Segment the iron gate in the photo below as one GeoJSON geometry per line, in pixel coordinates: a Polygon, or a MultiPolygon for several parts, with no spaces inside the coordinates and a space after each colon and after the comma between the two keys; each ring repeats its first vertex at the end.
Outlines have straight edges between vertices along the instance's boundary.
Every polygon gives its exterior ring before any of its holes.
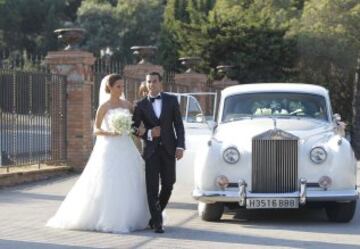
{"type": "Polygon", "coordinates": [[[66,160],[66,77],[45,72],[37,72],[9,69],[0,69],[0,148],[1,152],[0,161],[0,166],[4,166],[9,167],[15,165],[31,164],[49,161],[62,161],[66,160]]]}

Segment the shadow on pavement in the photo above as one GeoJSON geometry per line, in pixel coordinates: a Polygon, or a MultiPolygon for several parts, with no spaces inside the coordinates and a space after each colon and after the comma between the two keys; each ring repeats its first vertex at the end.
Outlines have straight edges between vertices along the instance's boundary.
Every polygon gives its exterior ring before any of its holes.
{"type": "Polygon", "coordinates": [[[0,243],[0,248],[13,249],[21,249],[19,248],[28,249],[96,249],[93,247],[83,247],[79,246],[55,244],[47,243],[30,242],[24,241],[3,240],[1,238],[0,243]]]}
{"type": "Polygon", "coordinates": [[[79,174],[69,174],[66,176],[57,177],[49,179],[33,182],[11,187],[4,188],[0,189],[0,203],[16,203],[20,202],[22,203],[26,202],[30,202],[34,200],[50,200],[59,201],[63,201],[66,195],[57,195],[42,193],[38,191],[39,187],[44,188],[48,186],[64,183],[68,181],[74,181],[78,178],[79,174]]]}
{"type": "Polygon", "coordinates": [[[3,202],[12,203],[21,203],[30,202],[34,200],[49,200],[60,201],[64,200],[65,196],[61,195],[53,195],[37,193],[31,193],[14,191],[12,193],[8,192],[7,195],[2,195],[0,198],[0,203],[5,203],[3,202]]]}
{"type": "Polygon", "coordinates": [[[170,202],[167,206],[166,208],[175,209],[193,210],[197,210],[197,205],[196,203],[192,203],[176,202],[170,202]]]}
{"type": "Polygon", "coordinates": [[[335,234],[356,234],[356,235],[360,234],[360,230],[358,218],[360,208],[358,205],[355,215],[351,222],[347,223],[337,223],[328,221],[326,214],[324,209],[316,208],[303,208],[296,210],[248,210],[244,209],[228,213],[234,215],[232,219],[222,219],[220,223],[225,223],[238,224],[245,228],[294,231],[335,234]]]}
{"type": "Polygon", "coordinates": [[[194,229],[174,226],[166,227],[166,233],[160,235],[156,235],[153,233],[141,233],[141,236],[147,236],[152,237],[147,240],[136,245],[134,245],[135,248],[143,246],[146,247],[146,243],[147,244],[154,240],[158,240],[160,238],[184,240],[189,240],[207,242],[229,243],[238,244],[245,244],[253,246],[269,246],[278,247],[301,248],[305,249],[310,248],[332,248],[336,249],[340,248],[345,249],[358,249],[359,245],[353,244],[355,245],[350,244],[334,243],[322,242],[314,240],[294,240],[283,238],[285,239],[267,237],[255,236],[243,234],[222,232],[220,231],[216,232],[207,230],[194,229]]]}

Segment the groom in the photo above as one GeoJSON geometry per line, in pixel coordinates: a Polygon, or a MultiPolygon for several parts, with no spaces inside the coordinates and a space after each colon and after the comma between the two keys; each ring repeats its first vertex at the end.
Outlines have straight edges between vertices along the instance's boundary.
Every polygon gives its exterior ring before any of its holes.
{"type": "Polygon", "coordinates": [[[145,97],[136,104],[133,117],[133,127],[138,128],[141,122],[144,124],[146,131],[142,137],[145,142],[143,153],[145,161],[145,172],[146,178],[147,194],[151,218],[149,222],[150,227],[157,233],[163,233],[162,218],[162,212],[165,208],[169,200],[176,178],[176,170],[175,168],[176,160],[182,159],[185,147],[184,127],[177,98],[168,94],[162,92],[162,77],[158,72],[153,72],[146,75],[146,85],[149,91],[148,96],[145,97]],[[161,184],[161,190],[159,194],[159,179],[161,184]]]}

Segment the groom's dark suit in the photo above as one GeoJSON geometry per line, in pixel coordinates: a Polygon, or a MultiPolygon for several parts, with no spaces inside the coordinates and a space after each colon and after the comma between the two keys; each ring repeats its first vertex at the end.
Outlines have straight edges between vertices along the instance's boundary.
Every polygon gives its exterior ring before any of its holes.
{"type": "Polygon", "coordinates": [[[175,156],[176,148],[181,148],[185,149],[184,126],[182,120],[179,105],[176,97],[165,93],[161,93],[161,110],[160,117],[156,116],[152,103],[149,97],[145,97],[136,104],[133,117],[133,126],[137,128],[142,121],[147,131],[143,136],[145,143],[143,154],[146,166],[146,182],[149,207],[153,224],[158,225],[162,225],[162,211],[166,206],[170,197],[176,178],[176,171],[175,167],[176,161],[175,156]],[[161,128],[160,137],[151,139],[148,136],[148,131],[157,126],[161,128]],[[159,195],[159,175],[161,180],[161,190],[159,195]]]}

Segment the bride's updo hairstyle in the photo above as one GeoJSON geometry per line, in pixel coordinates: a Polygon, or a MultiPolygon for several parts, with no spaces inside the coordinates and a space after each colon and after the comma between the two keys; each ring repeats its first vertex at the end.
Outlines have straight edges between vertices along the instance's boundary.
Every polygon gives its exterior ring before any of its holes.
{"type": "Polygon", "coordinates": [[[121,75],[117,74],[111,74],[108,79],[108,81],[106,85],[105,91],[106,93],[110,93],[110,87],[113,87],[116,81],[121,80],[121,75]]]}

